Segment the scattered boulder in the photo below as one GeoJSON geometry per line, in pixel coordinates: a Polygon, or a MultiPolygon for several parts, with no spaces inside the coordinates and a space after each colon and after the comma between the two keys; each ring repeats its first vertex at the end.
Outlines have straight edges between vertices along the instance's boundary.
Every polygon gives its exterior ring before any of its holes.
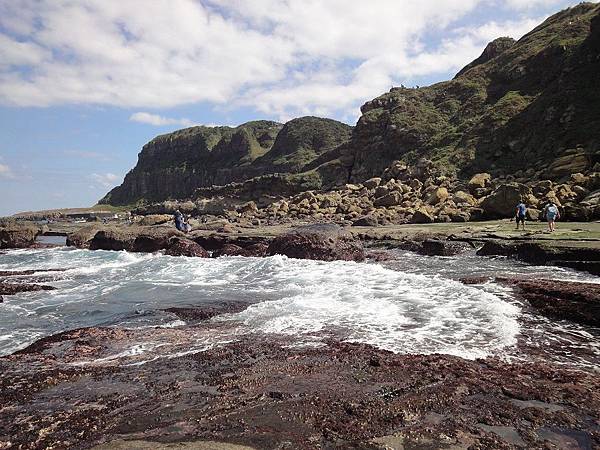
{"type": "Polygon", "coordinates": [[[396,206],[402,203],[403,198],[401,192],[394,191],[385,195],[374,200],[373,204],[377,207],[387,207],[396,206]]]}
{"type": "Polygon", "coordinates": [[[549,180],[543,180],[534,184],[532,187],[533,194],[537,197],[542,197],[544,196],[553,189],[553,182],[549,180]]]}
{"type": "Polygon", "coordinates": [[[475,197],[470,194],[463,191],[457,191],[452,195],[452,199],[456,205],[463,205],[474,206],[478,204],[477,199],[476,201],[475,197]]]}
{"type": "Polygon", "coordinates": [[[351,235],[335,224],[318,224],[299,227],[274,239],[268,247],[267,254],[271,256],[279,254],[294,258],[330,261],[336,260],[361,261],[365,259],[365,253],[361,243],[351,235]]]}
{"type": "Polygon", "coordinates": [[[375,177],[373,178],[372,178],[363,182],[363,186],[367,188],[368,189],[374,189],[378,187],[381,183],[382,179],[379,177],[375,177]]]}
{"type": "Polygon", "coordinates": [[[252,214],[257,212],[258,210],[257,204],[253,201],[249,201],[249,202],[243,204],[238,207],[236,210],[242,214],[252,214]]]}
{"type": "Polygon", "coordinates": [[[411,219],[411,223],[420,224],[432,223],[434,222],[434,218],[428,210],[424,208],[420,208],[414,211],[411,219]]]}
{"type": "Polygon", "coordinates": [[[427,201],[428,204],[432,205],[436,205],[445,201],[449,196],[449,194],[447,188],[443,187],[439,187],[432,192],[427,201]]]}
{"type": "Polygon", "coordinates": [[[490,185],[492,176],[488,173],[477,173],[469,180],[468,185],[471,192],[475,191],[477,189],[482,189],[486,188],[490,185]]]}

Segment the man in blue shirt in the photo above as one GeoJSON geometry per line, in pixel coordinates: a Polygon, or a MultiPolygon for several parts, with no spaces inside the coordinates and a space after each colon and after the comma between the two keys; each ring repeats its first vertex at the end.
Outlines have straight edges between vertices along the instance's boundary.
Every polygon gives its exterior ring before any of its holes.
{"type": "Polygon", "coordinates": [[[517,231],[519,228],[519,223],[523,224],[522,225],[522,229],[525,230],[525,220],[527,211],[527,207],[522,201],[517,205],[516,210],[516,218],[515,216],[517,231]]]}

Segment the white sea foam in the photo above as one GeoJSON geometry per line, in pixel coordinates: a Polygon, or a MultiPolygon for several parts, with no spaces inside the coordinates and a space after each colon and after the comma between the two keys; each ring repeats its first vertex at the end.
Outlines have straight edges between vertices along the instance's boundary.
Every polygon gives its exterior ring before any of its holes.
{"type": "Polygon", "coordinates": [[[255,304],[242,312],[218,317],[215,321],[241,321],[246,330],[265,333],[285,334],[301,343],[304,337],[313,336],[317,333],[330,332],[341,335],[348,341],[367,343],[389,350],[402,353],[446,353],[471,358],[482,357],[515,343],[519,328],[517,320],[519,309],[494,295],[447,279],[417,275],[390,270],[377,265],[346,262],[328,263],[287,259],[283,257],[259,260],[260,270],[252,280],[258,287],[269,289],[278,285],[279,299],[255,304]]]}
{"type": "MultiPolygon", "coordinates": [[[[399,353],[443,353],[475,358],[501,353],[515,345],[523,315],[510,289],[492,283],[483,287],[466,286],[449,278],[483,272],[487,274],[511,270],[525,274],[542,273],[552,276],[577,278],[575,273],[552,268],[539,268],[503,261],[464,258],[460,260],[427,258],[407,255],[389,269],[378,264],[297,260],[279,256],[264,258],[225,257],[215,259],[170,257],[157,254],[134,254],[123,252],[51,249],[16,251],[0,256],[0,270],[67,268],[63,278],[50,283],[60,288],[54,291],[34,292],[6,298],[1,307],[4,319],[0,324],[0,354],[10,353],[42,336],[77,327],[109,324],[136,328],[149,327],[180,327],[186,324],[161,310],[171,307],[201,306],[205,302],[236,302],[252,304],[243,312],[215,317],[211,326],[220,329],[188,336],[176,345],[143,347],[139,355],[126,350],[111,361],[129,358],[148,361],[160,354],[193,353],[255,333],[283,335],[289,346],[323,345],[329,337],[370,344],[399,353]]],[[[594,340],[574,328],[573,339],[594,340]]],[[[547,331],[551,325],[544,323],[542,329],[547,331]]]]}

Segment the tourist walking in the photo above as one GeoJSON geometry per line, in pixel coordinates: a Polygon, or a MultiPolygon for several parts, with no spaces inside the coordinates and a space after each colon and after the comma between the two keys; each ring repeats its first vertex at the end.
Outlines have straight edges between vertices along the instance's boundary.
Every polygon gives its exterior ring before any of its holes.
{"type": "Polygon", "coordinates": [[[555,221],[560,218],[560,213],[557,206],[553,202],[549,202],[546,206],[544,210],[544,215],[547,221],[548,225],[548,232],[555,232],[555,221]]]}
{"type": "Polygon", "coordinates": [[[516,213],[515,217],[516,223],[516,228],[518,231],[520,222],[522,225],[522,229],[525,230],[525,221],[527,210],[527,208],[525,204],[524,204],[522,200],[516,207],[516,213]]]}

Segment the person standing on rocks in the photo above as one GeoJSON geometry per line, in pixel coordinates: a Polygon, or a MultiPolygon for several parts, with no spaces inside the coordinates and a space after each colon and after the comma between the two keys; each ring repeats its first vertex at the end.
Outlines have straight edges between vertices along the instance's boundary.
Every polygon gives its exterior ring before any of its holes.
{"type": "Polygon", "coordinates": [[[516,207],[516,216],[515,214],[516,225],[517,231],[519,228],[519,223],[523,224],[522,225],[522,229],[525,230],[525,220],[527,211],[527,207],[523,202],[522,199],[519,204],[516,207]]]}
{"type": "Polygon", "coordinates": [[[176,210],[174,214],[174,219],[176,228],[180,231],[186,233],[190,231],[191,231],[191,226],[187,223],[186,222],[185,218],[182,213],[178,210],[176,210]]]}
{"type": "Polygon", "coordinates": [[[560,214],[558,209],[556,205],[551,201],[544,209],[544,214],[546,218],[548,225],[548,232],[555,232],[555,220],[560,219],[560,214]]]}

